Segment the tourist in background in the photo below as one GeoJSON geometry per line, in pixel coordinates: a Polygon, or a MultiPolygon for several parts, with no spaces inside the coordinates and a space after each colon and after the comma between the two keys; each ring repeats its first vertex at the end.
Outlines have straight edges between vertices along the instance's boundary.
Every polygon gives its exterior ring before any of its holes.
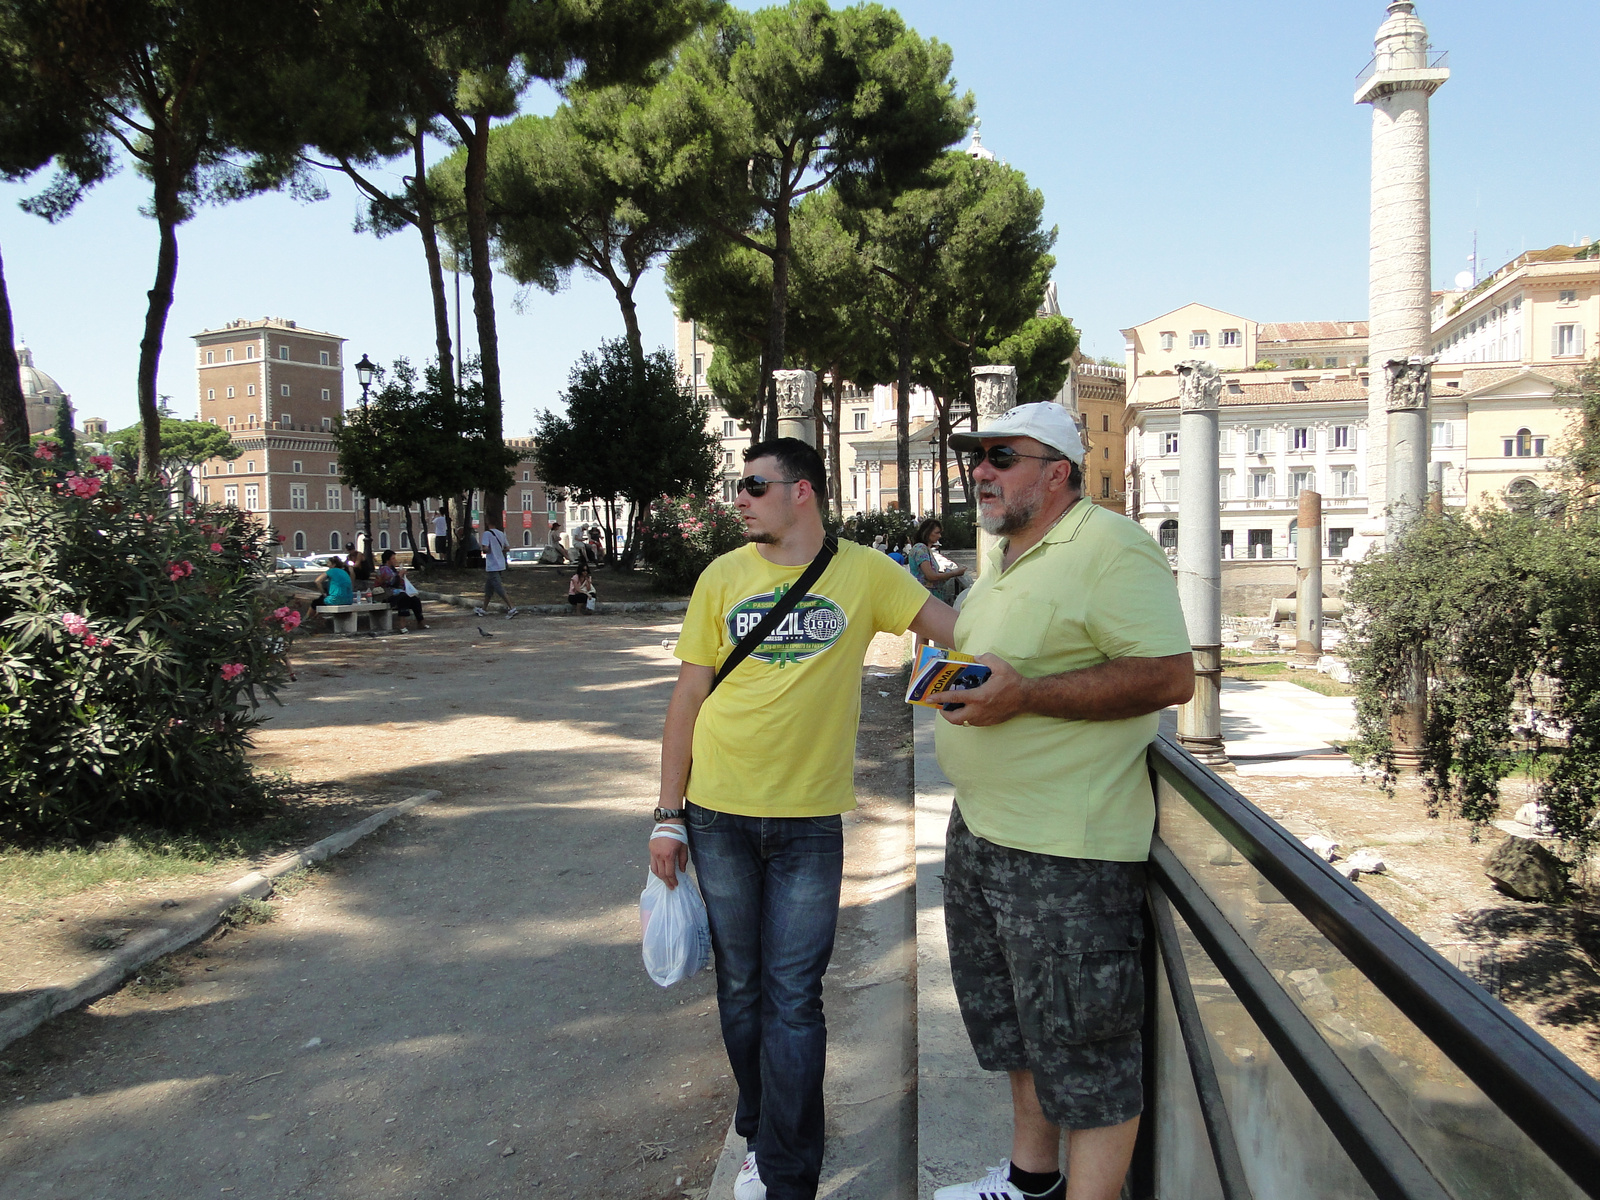
{"type": "MultiPolygon", "coordinates": [[[[382,560],[377,575],[377,582],[387,590],[388,603],[399,618],[407,614],[414,616],[417,630],[428,628],[424,621],[420,597],[415,594],[413,589],[408,589],[405,571],[399,566],[394,550],[387,550],[382,553],[382,560]]],[[[398,625],[398,632],[406,632],[404,625],[398,625]]]]}
{"type": "Polygon", "coordinates": [[[576,573],[570,578],[568,595],[569,611],[586,615],[594,610],[588,602],[597,596],[588,562],[580,560],[577,564],[576,573]]]}
{"type": "Polygon", "coordinates": [[[503,574],[506,569],[506,554],[510,546],[503,531],[491,524],[487,524],[480,541],[484,558],[485,580],[484,602],[474,610],[477,616],[487,616],[485,607],[497,594],[505,605],[507,619],[516,617],[518,610],[504,589],[503,574]]]}

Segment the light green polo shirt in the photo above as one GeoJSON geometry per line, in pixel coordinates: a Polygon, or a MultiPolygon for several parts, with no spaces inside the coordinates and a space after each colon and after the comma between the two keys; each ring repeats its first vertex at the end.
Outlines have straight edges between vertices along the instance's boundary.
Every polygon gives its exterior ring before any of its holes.
{"type": "MultiPolygon", "coordinates": [[[[995,653],[1029,679],[1085,668],[1122,657],[1163,657],[1191,651],[1170,565],[1156,543],[1137,523],[1082,499],[1038,542],[1001,573],[1003,546],[994,548],[981,576],[964,601],[956,627],[956,648],[970,654],[995,653]]],[[[1147,859],[1154,821],[1154,804],[1144,753],[1158,731],[1159,713],[1140,717],[1113,721],[1066,720],[1027,713],[990,727],[956,726],[940,718],[936,723],[936,751],[968,827],[981,837],[1004,846],[1058,856],[1132,862],[1147,859]]]]}

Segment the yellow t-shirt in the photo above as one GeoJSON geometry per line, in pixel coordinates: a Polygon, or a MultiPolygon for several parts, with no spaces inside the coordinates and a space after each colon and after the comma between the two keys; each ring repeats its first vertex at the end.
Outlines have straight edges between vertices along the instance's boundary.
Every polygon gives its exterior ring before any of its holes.
{"type": "MultiPolygon", "coordinates": [[[[963,605],[956,627],[957,648],[969,654],[995,653],[1029,679],[1085,668],[1123,657],[1165,657],[1191,649],[1170,566],[1156,543],[1138,524],[1083,499],[1002,574],[997,546],[963,605]]],[[[936,751],[968,827],[981,837],[1007,847],[1058,856],[1132,862],[1146,859],[1155,817],[1144,752],[1158,730],[1159,714],[1114,721],[1083,721],[1024,714],[998,725],[978,728],[936,721],[936,751]]]]}
{"type": "MultiPolygon", "coordinates": [[[[928,599],[928,592],[888,556],[852,542],[841,541],[836,555],[817,582],[771,635],[728,675],[702,706],[694,730],[688,798],[702,807],[741,815],[785,817],[833,815],[854,809],[854,753],[860,709],[860,670],[869,642],[879,630],[902,634],[928,599]]],[[[805,566],[776,566],[763,558],[753,543],[715,559],[697,581],[675,653],[682,661],[717,668],[777,599],[778,590],[797,582],[805,566]]]]}

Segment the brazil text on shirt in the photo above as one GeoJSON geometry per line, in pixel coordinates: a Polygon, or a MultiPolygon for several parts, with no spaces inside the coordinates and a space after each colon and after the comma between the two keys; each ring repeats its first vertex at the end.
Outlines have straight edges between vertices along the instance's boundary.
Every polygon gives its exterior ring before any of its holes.
{"type": "MultiPolygon", "coordinates": [[[[737,666],[702,706],[695,725],[688,798],[706,808],[752,816],[824,816],[853,809],[854,748],[860,707],[861,665],[871,638],[879,631],[903,632],[929,598],[925,589],[884,556],[854,543],[842,542],[834,560],[795,608],[745,661],[737,666]]],[[[675,652],[683,661],[716,669],[804,571],[804,567],[770,564],[752,543],[717,559],[698,580],[675,652]]]]}

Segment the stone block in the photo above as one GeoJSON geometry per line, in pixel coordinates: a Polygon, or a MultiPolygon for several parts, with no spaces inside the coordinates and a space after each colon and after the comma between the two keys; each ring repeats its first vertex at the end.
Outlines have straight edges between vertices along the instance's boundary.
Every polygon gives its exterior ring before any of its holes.
{"type": "Polygon", "coordinates": [[[1515,898],[1525,900],[1557,899],[1565,891],[1567,872],[1564,863],[1536,840],[1512,835],[1492,851],[1484,860],[1485,872],[1498,889],[1515,898]]]}

